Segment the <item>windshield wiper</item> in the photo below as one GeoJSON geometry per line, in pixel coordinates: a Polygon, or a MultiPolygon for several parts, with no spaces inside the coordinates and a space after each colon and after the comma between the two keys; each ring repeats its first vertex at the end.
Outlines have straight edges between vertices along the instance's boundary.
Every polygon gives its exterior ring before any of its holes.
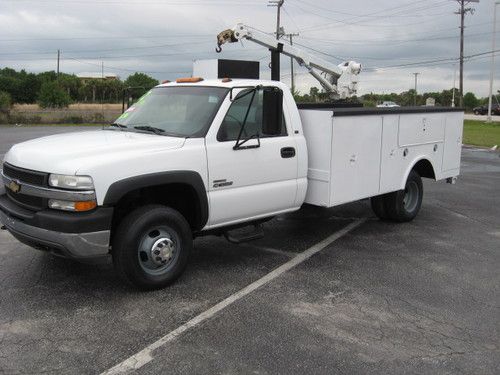
{"type": "Polygon", "coordinates": [[[161,134],[165,133],[165,130],[163,129],[147,125],[144,125],[140,126],[135,126],[133,127],[134,129],[146,131],[151,132],[155,134],[161,134]]]}
{"type": "Polygon", "coordinates": [[[122,129],[127,128],[127,126],[122,124],[116,123],[112,123],[107,127],[106,128],[103,124],[103,130],[108,130],[114,128],[112,127],[116,127],[120,129],[118,130],[124,130],[122,129]]]}

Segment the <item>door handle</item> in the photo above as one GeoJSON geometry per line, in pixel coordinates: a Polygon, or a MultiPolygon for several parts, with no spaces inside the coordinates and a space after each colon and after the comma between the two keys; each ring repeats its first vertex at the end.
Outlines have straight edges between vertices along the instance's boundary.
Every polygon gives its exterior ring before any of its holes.
{"type": "Polygon", "coordinates": [[[281,148],[281,157],[284,158],[293,158],[296,154],[295,148],[293,147],[283,147],[285,148],[281,148]]]}

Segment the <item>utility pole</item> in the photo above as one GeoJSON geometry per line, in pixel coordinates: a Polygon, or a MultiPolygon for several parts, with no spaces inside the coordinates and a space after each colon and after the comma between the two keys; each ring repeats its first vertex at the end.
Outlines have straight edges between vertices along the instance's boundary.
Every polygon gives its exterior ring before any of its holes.
{"type": "Polygon", "coordinates": [[[475,9],[471,7],[464,7],[470,3],[479,3],[479,0],[455,0],[459,2],[460,7],[459,11],[455,13],[460,15],[461,22],[460,31],[460,65],[459,88],[459,106],[463,108],[463,76],[464,54],[464,42],[465,16],[467,12],[473,14],[475,9]]]}
{"type": "MultiPolygon", "coordinates": [[[[295,88],[294,69],[294,58],[292,57],[290,57],[291,71],[291,90],[293,94],[295,92],[295,88]]],[[[293,45],[293,37],[295,36],[299,36],[299,34],[297,33],[289,33],[291,34],[286,34],[284,35],[289,37],[290,45],[293,45]]]]}
{"type": "Polygon", "coordinates": [[[417,103],[417,78],[420,73],[418,72],[414,72],[416,73],[412,73],[415,77],[415,84],[414,88],[415,92],[414,97],[414,104],[416,107],[417,103]]]}
{"type": "Polygon", "coordinates": [[[57,55],[57,75],[59,78],[60,70],[60,51],[58,48],[57,55]]]}
{"type": "Polygon", "coordinates": [[[451,107],[455,107],[455,99],[456,81],[456,67],[457,66],[453,65],[454,74],[453,79],[453,83],[452,98],[451,107]]]}
{"type": "Polygon", "coordinates": [[[269,0],[268,6],[274,7],[275,5],[277,8],[277,16],[276,35],[276,39],[279,40],[282,34],[280,28],[280,17],[281,7],[283,6],[284,2],[284,0],[269,0]]]}
{"type": "Polygon", "coordinates": [[[492,100],[493,86],[494,76],[495,60],[496,38],[496,13],[497,7],[500,3],[500,1],[496,0],[494,4],[493,14],[493,23],[492,46],[491,65],[490,72],[489,93],[488,110],[488,114],[487,121],[488,123],[492,121],[491,115],[492,111],[492,100]]]}
{"type": "MultiPolygon", "coordinates": [[[[280,55],[281,51],[278,49],[272,48],[270,49],[271,55],[271,80],[276,81],[280,81],[280,55]]],[[[280,10],[284,3],[284,0],[269,0],[268,6],[277,7],[277,17],[276,34],[276,38],[278,41],[283,33],[280,27],[280,10]]]]}

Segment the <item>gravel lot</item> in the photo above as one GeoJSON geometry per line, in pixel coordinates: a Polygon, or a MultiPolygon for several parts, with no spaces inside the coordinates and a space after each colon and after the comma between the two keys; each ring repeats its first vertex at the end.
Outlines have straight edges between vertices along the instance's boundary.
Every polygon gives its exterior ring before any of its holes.
{"type": "MultiPolygon", "coordinates": [[[[463,173],[456,186],[426,181],[423,207],[418,218],[411,223],[398,225],[375,220],[366,200],[328,210],[308,207],[296,213],[278,217],[265,225],[265,239],[238,246],[214,237],[197,239],[186,273],[172,287],[159,291],[143,293],[132,290],[118,280],[110,265],[93,266],[74,263],[33,250],[19,243],[5,231],[0,231],[0,374],[34,373],[93,374],[106,371],[163,338],[163,344],[148,352],[149,356],[138,372],[150,374],[234,374],[238,373],[285,374],[323,373],[328,374],[499,374],[500,367],[500,154],[468,148],[463,150],[463,173]],[[249,285],[314,248],[317,243],[353,224],[361,225],[332,239],[322,250],[180,334],[167,335],[249,285]]],[[[78,128],[40,127],[34,128],[0,127],[0,158],[14,142],[78,128]]]]}

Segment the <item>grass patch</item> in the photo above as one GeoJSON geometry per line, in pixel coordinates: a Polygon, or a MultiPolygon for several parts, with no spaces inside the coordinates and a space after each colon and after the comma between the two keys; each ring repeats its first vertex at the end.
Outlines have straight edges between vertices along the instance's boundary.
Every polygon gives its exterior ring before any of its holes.
{"type": "Polygon", "coordinates": [[[470,120],[465,120],[464,122],[463,143],[472,145],[488,147],[492,147],[496,145],[500,145],[500,123],[485,123],[484,121],[470,120]]]}

